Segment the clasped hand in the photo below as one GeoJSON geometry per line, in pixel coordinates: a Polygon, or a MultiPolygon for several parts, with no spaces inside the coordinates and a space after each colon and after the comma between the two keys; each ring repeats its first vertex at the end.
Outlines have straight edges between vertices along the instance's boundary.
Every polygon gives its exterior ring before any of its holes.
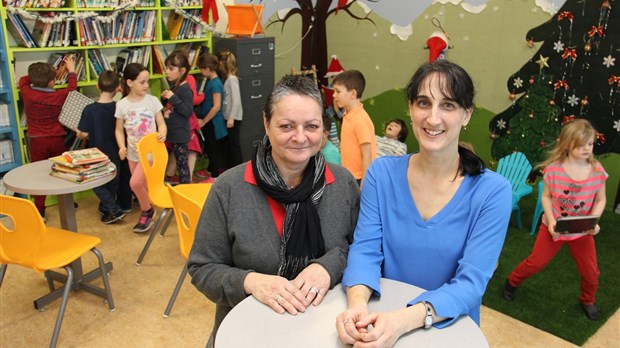
{"type": "Polygon", "coordinates": [[[345,343],[351,345],[355,348],[386,347],[392,347],[401,335],[407,331],[403,324],[407,320],[402,315],[401,311],[368,313],[366,305],[360,306],[352,307],[339,314],[336,320],[336,326],[340,340],[345,343]]]}
{"type": "Polygon", "coordinates": [[[304,269],[296,278],[290,281],[283,277],[256,273],[250,273],[246,278],[245,290],[259,301],[269,306],[277,313],[282,314],[286,312],[295,315],[300,312],[305,312],[306,308],[311,304],[316,305],[320,304],[330,286],[330,277],[326,270],[319,264],[311,264],[304,269]]]}

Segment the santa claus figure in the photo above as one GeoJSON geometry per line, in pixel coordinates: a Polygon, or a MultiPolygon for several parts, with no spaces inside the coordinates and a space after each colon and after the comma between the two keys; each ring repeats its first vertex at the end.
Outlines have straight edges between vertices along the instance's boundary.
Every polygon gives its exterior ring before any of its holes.
{"type": "Polygon", "coordinates": [[[448,48],[448,40],[447,36],[444,32],[440,31],[435,31],[437,32],[433,32],[427,41],[427,47],[430,51],[429,56],[429,61],[432,62],[438,59],[445,59],[445,54],[448,48]]]}

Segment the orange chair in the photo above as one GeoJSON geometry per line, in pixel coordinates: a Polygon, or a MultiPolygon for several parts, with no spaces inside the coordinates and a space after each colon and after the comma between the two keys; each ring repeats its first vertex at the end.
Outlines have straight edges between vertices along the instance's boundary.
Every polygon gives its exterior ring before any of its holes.
{"type": "MultiPolygon", "coordinates": [[[[195,230],[205,201],[211,188],[211,183],[205,184],[198,184],[180,185],[173,187],[168,184],[168,186],[174,209],[175,218],[177,225],[181,255],[187,260],[193,243],[195,230]],[[184,191],[188,191],[190,185],[191,186],[192,196],[187,195],[184,191]]],[[[187,262],[185,264],[166,309],[164,313],[164,317],[168,317],[187,274],[187,262]]]]}
{"type": "Polygon", "coordinates": [[[157,133],[153,133],[143,137],[139,142],[137,146],[141,165],[144,171],[146,177],[149,200],[153,206],[163,209],[163,211],[152,229],[148,239],[136,263],[137,266],[140,266],[161,224],[164,223],[159,236],[163,237],[172,219],[172,202],[168,190],[164,185],[164,180],[165,172],[168,160],[168,153],[164,143],[157,140],[157,133]]]}
{"type": "MultiPolygon", "coordinates": [[[[65,268],[67,276],[62,298],[52,337],[50,347],[56,346],[73,280],[73,270],[70,265],[88,251],[92,251],[98,259],[101,276],[103,282],[107,301],[110,311],[115,310],[104,260],[102,255],[95,246],[102,242],[99,238],[92,236],[50,227],[46,227],[34,204],[28,200],[20,198],[0,195],[0,213],[4,216],[0,223],[0,283],[1,287],[8,264],[20,265],[41,272],[59,268],[65,268]]],[[[51,280],[47,280],[51,291],[56,290],[51,280]]]]}

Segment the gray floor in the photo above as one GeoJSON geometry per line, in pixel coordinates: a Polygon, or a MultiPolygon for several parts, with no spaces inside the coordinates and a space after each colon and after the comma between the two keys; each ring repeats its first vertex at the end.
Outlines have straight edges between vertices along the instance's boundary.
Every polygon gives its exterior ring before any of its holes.
{"type": "MultiPolygon", "coordinates": [[[[139,216],[137,209],[126,217],[123,223],[106,226],[101,223],[96,212],[96,198],[80,199],[77,213],[79,230],[101,237],[103,242],[98,246],[107,261],[112,261],[114,265],[110,278],[116,308],[116,312],[109,312],[102,299],[83,292],[71,293],[59,340],[58,347],[204,347],[211,330],[214,306],[186,280],[169,318],[162,315],[185,261],[179,251],[175,222],[173,221],[165,237],[155,239],[141,267],[136,267],[135,262],[146,240],[147,235],[138,235],[130,231],[139,216]]],[[[56,301],[49,305],[43,313],[34,310],[32,301],[46,293],[47,287],[43,275],[17,266],[9,266],[0,294],[0,347],[45,347],[49,342],[60,301],[56,301]]],[[[489,342],[491,347],[573,347],[575,346],[554,336],[487,308],[482,309],[481,327],[489,342]]],[[[586,343],[584,347],[618,347],[620,340],[620,310],[586,343]]],[[[49,226],[59,227],[57,207],[50,207],[47,214],[49,226]]],[[[85,270],[95,268],[96,258],[90,253],[84,258],[85,270]]]]}

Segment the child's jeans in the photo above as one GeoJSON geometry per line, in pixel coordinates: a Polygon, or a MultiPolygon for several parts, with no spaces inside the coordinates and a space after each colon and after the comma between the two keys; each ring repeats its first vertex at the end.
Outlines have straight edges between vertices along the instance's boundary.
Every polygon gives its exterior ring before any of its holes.
{"type": "Polygon", "coordinates": [[[513,286],[518,286],[529,277],[541,271],[556,254],[565,243],[567,245],[572,256],[576,262],[578,270],[581,276],[581,295],[579,299],[583,304],[591,304],[595,303],[595,296],[598,286],[598,278],[600,273],[597,264],[597,259],[595,245],[593,236],[589,234],[577,239],[569,241],[554,241],[548,231],[548,227],[544,224],[541,224],[533,249],[530,255],[517,266],[508,277],[509,284],[513,286]]]}

